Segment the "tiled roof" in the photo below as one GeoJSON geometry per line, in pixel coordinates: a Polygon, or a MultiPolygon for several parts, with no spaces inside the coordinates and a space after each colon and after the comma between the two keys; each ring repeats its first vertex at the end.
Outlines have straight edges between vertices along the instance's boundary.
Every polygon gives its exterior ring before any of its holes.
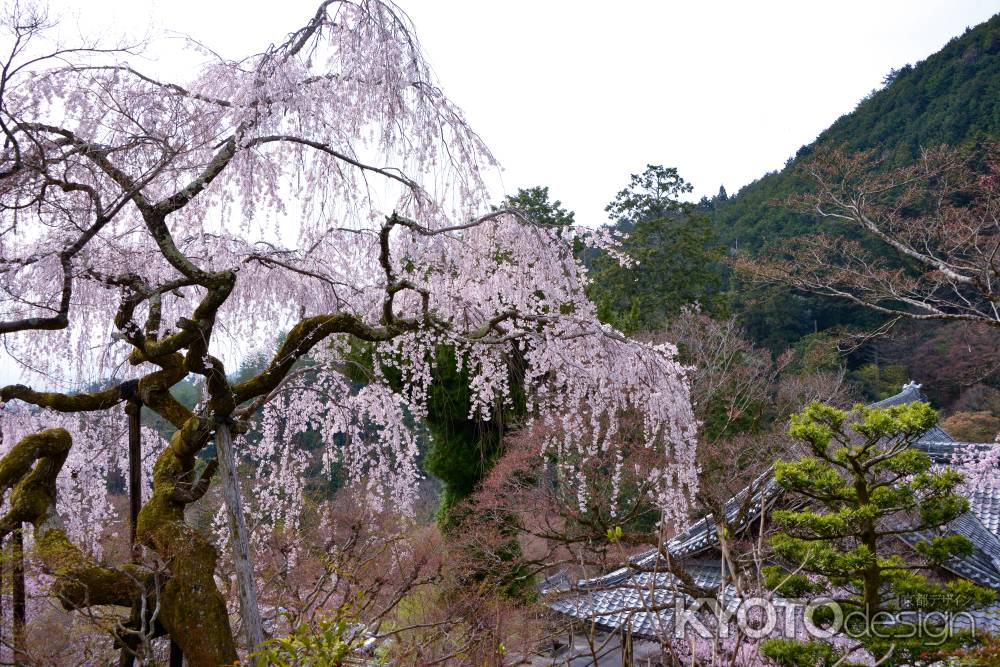
{"type": "Polygon", "coordinates": [[[902,387],[900,392],[892,396],[874,403],[870,404],[870,407],[879,408],[885,408],[898,405],[903,405],[914,402],[927,402],[927,396],[921,391],[922,385],[914,382],[909,382],[902,387]]]}
{"type": "MultiPolygon", "coordinates": [[[[952,560],[945,564],[945,568],[959,575],[982,585],[1000,590],[1000,561],[996,560],[1000,552],[1000,538],[985,528],[973,514],[969,512],[959,517],[949,525],[950,531],[964,536],[971,542],[974,551],[968,556],[952,560]]],[[[924,533],[908,533],[900,536],[904,541],[912,546],[922,540],[928,539],[931,535],[924,533]]]]}
{"type": "MultiPolygon", "coordinates": [[[[628,629],[634,636],[650,638],[661,636],[671,627],[675,599],[680,596],[687,601],[691,598],[682,592],[683,584],[673,575],[668,572],[636,571],[621,581],[619,586],[562,596],[548,606],[554,610],[609,630],[628,629]]],[[[685,565],[685,570],[699,587],[715,588],[721,583],[720,561],[703,560],[685,565]]]]}
{"type": "MultiPolygon", "coordinates": [[[[654,638],[662,635],[662,628],[671,626],[672,602],[681,587],[677,578],[662,567],[660,550],[653,549],[633,558],[630,565],[600,577],[578,581],[574,587],[563,573],[547,580],[540,585],[542,592],[557,597],[549,605],[551,609],[610,630],[628,629],[636,636],[654,638]]],[[[975,548],[970,556],[948,563],[947,570],[1000,591],[1000,489],[984,489],[975,491],[970,498],[970,512],[953,521],[949,529],[967,537],[975,548]]],[[[684,566],[699,587],[716,588],[722,580],[717,561],[695,558],[717,543],[716,532],[710,515],[694,523],[667,542],[666,548],[672,559],[688,559],[684,566]]],[[[782,492],[770,469],[726,504],[727,519],[734,520],[741,507],[745,507],[744,526],[758,518],[762,508],[768,508],[782,492]],[[753,494],[749,505],[745,502],[749,493],[753,494]]],[[[984,449],[992,447],[993,443],[958,443],[943,429],[936,427],[922,436],[915,446],[928,453],[936,465],[951,465],[956,452],[974,445],[984,449]]],[[[927,400],[917,384],[909,383],[899,394],[875,403],[872,407],[885,407],[927,400]]],[[[1000,629],[1000,603],[972,614],[982,626],[1000,629]]],[[[902,536],[911,544],[919,540],[919,535],[902,536]]]]}
{"type": "MultiPolygon", "coordinates": [[[[970,497],[971,512],[975,515],[986,529],[995,535],[1000,535],[1000,495],[995,488],[976,490],[970,497]]],[[[995,552],[1000,556],[1000,551],[995,552]]]]}

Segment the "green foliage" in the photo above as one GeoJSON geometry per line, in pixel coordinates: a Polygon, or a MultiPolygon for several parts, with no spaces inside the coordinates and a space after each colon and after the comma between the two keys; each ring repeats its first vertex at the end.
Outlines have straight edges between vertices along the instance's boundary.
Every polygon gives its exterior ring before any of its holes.
{"type": "Polygon", "coordinates": [[[761,567],[764,578],[764,583],[767,588],[786,598],[800,598],[808,594],[815,594],[821,590],[822,584],[815,582],[805,575],[798,573],[791,573],[776,565],[761,567]]]}
{"type": "MultiPolygon", "coordinates": [[[[443,529],[448,530],[457,522],[453,510],[469,497],[494,464],[501,451],[503,434],[526,412],[518,359],[509,359],[508,368],[513,406],[494,405],[488,420],[471,418],[470,368],[460,364],[453,347],[438,347],[432,366],[432,377],[427,396],[427,416],[424,424],[430,436],[428,445],[421,462],[424,470],[441,481],[444,487],[438,518],[443,529]]],[[[352,352],[349,368],[355,373],[351,379],[363,384],[375,363],[370,345],[358,344],[352,352]]],[[[403,382],[399,370],[383,365],[379,372],[398,390],[403,382]]]]}
{"type": "Polygon", "coordinates": [[[908,379],[908,372],[905,366],[898,364],[881,365],[874,363],[869,363],[861,366],[852,372],[849,377],[864,391],[866,396],[874,400],[882,400],[899,392],[899,387],[906,383],[908,379]]]}
{"type": "MultiPolygon", "coordinates": [[[[782,170],[773,172],[742,188],[736,195],[710,198],[701,208],[711,216],[712,228],[720,244],[731,253],[745,253],[754,256],[769,252],[781,240],[806,234],[840,235],[846,228],[841,224],[782,204],[792,196],[812,192],[812,179],[797,168],[819,147],[842,146],[849,152],[876,149],[885,160],[884,166],[891,169],[913,163],[921,149],[945,144],[960,147],[1000,136],[1000,14],[960,36],[921,63],[891,71],[883,87],[860,102],[854,111],[841,117],[811,144],[801,148],[782,170]]],[[[791,346],[800,336],[834,326],[868,330],[882,322],[874,313],[833,299],[792,294],[784,287],[757,288],[748,294],[749,287],[724,274],[733,310],[754,341],[778,353],[791,346]]],[[[886,257],[886,250],[878,248],[876,252],[886,257]]]]}
{"type": "Polygon", "coordinates": [[[842,360],[837,348],[837,336],[830,331],[807,334],[798,340],[793,348],[795,355],[790,370],[801,375],[809,375],[815,373],[839,371],[842,365],[842,360]]]}
{"type": "MultiPolygon", "coordinates": [[[[819,642],[807,643],[789,639],[770,639],[762,642],[759,649],[762,656],[777,665],[784,667],[831,667],[841,658],[842,653],[829,643],[819,642]]],[[[847,667],[855,663],[839,663],[847,667]]]]}
{"type": "MultiPolygon", "coordinates": [[[[297,667],[340,667],[350,655],[362,647],[365,637],[358,631],[359,627],[356,623],[352,623],[348,614],[340,610],[330,615],[318,615],[311,624],[303,623],[295,627],[288,636],[269,639],[265,643],[263,648],[252,655],[257,666],[297,667]]],[[[373,662],[369,664],[382,664],[379,662],[373,662]]]]}
{"type": "Polygon", "coordinates": [[[549,226],[566,226],[574,224],[574,213],[564,208],[559,200],[549,201],[549,187],[536,186],[529,188],[522,188],[514,195],[510,195],[505,198],[499,208],[511,208],[519,210],[535,222],[549,226]]]}
{"type": "Polygon", "coordinates": [[[636,263],[623,267],[611,256],[601,255],[593,260],[591,272],[592,282],[587,293],[597,305],[601,319],[627,332],[656,329],[684,305],[698,302],[707,307],[714,305],[720,285],[721,258],[708,217],[695,206],[681,201],[679,197],[691,191],[691,186],[680,177],[676,169],[649,165],[643,174],[633,174],[629,186],[620,192],[606,209],[615,222],[614,229],[629,233],[623,248],[636,263]]]}
{"type": "MultiPolygon", "coordinates": [[[[241,363],[239,368],[229,380],[234,384],[246,381],[264,371],[267,367],[273,355],[259,352],[244,359],[241,363]]],[[[275,343],[275,352],[280,349],[286,337],[286,334],[282,334],[275,343]]],[[[310,363],[307,361],[302,361],[299,365],[310,363]]]]}
{"type": "Polygon", "coordinates": [[[846,328],[868,330],[875,328],[882,320],[870,310],[838,300],[813,295],[790,292],[786,286],[762,285],[744,282],[740,275],[729,276],[728,292],[726,296],[726,308],[737,316],[741,325],[753,341],[777,355],[795,346],[800,339],[807,336],[824,333],[828,330],[840,331],[846,328]]]}
{"type": "MultiPolygon", "coordinates": [[[[431,435],[430,445],[424,461],[424,469],[445,483],[439,517],[443,528],[448,529],[453,523],[452,509],[471,494],[492,467],[501,451],[503,433],[519,409],[506,410],[497,405],[490,420],[470,419],[471,401],[469,368],[460,367],[452,348],[440,348],[435,361],[433,380],[428,393],[428,410],[427,425],[431,435]]],[[[515,377],[512,386],[519,386],[515,377]]]]}
{"type": "MultiPolygon", "coordinates": [[[[858,621],[844,629],[879,658],[889,648],[883,635],[894,634],[893,663],[907,662],[919,653],[924,636],[903,637],[878,612],[921,611],[956,612],[993,602],[996,592],[961,579],[941,583],[927,579],[921,562],[911,562],[894,552],[890,544],[901,531],[921,537],[915,543],[916,560],[939,565],[950,559],[970,554],[971,544],[965,537],[942,530],[947,524],[969,509],[968,500],[957,491],[963,477],[955,469],[933,470],[930,456],[911,445],[937,423],[937,413],[924,402],[880,408],[857,406],[850,412],[814,402],[790,420],[789,434],[807,444],[810,453],[796,461],[775,463],[775,479],[787,492],[810,501],[804,508],[776,510],[772,515],[780,530],[770,539],[774,554],[795,569],[796,576],[784,581],[778,569],[765,572],[767,584],[784,594],[793,589],[832,596],[858,621]]],[[[811,644],[783,640],[768,644],[766,656],[780,665],[815,664],[834,655],[811,644]]]]}

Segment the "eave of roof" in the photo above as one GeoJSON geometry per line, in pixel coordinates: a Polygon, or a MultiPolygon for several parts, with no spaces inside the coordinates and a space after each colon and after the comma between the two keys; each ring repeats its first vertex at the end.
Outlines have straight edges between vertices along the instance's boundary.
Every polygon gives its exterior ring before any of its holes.
{"type": "MultiPolygon", "coordinates": [[[[656,634],[648,634],[651,628],[670,620],[663,617],[664,611],[650,612],[650,608],[663,606],[660,594],[677,595],[676,578],[667,572],[656,572],[658,562],[662,557],[659,549],[652,549],[632,558],[632,566],[621,568],[603,576],[579,581],[573,587],[564,574],[546,580],[540,587],[543,593],[575,593],[549,604],[551,609],[616,631],[626,624],[635,636],[655,638],[656,634]]],[[[973,543],[974,551],[969,557],[952,561],[945,567],[954,573],[1000,591],[1000,489],[985,489],[976,492],[971,499],[971,511],[954,521],[950,529],[967,537],[973,543]]],[[[732,519],[744,504],[747,494],[754,494],[743,519],[748,526],[782,494],[770,468],[726,504],[727,519],[732,519]]],[[[719,541],[710,515],[695,522],[666,543],[666,550],[672,559],[692,558],[716,545],[719,541]]],[[[994,443],[958,443],[943,429],[935,427],[923,435],[914,445],[929,454],[936,465],[952,464],[955,453],[973,446],[985,449],[993,447],[994,443]]],[[[911,382],[903,387],[900,393],[870,405],[882,408],[914,402],[928,402],[919,385],[911,382]]],[[[981,611],[984,618],[992,619],[989,626],[1000,628],[997,609],[981,611]]],[[[918,537],[914,535],[903,540],[912,544],[918,537]]]]}

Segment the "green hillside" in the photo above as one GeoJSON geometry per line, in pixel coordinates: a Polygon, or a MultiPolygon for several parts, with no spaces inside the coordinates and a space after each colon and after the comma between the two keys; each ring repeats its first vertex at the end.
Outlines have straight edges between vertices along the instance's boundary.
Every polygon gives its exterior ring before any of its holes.
{"type": "Polygon", "coordinates": [[[920,148],[946,144],[957,146],[1000,135],[1000,19],[999,15],[953,39],[940,51],[913,66],[908,65],[886,76],[887,85],[861,101],[854,111],[841,117],[811,144],[800,149],[783,170],[771,173],[741,189],[737,195],[725,200],[713,200],[713,221],[719,240],[728,246],[751,251],[758,250],[774,240],[816,230],[806,216],[774,206],[774,202],[809,186],[794,176],[792,168],[796,160],[807,155],[818,145],[843,145],[852,150],[879,149],[891,167],[906,164],[918,155],[920,148]]]}
{"type": "MultiPolygon", "coordinates": [[[[950,41],[944,48],[921,62],[888,73],[884,87],[874,91],[817,137],[815,142],[801,148],[782,170],[768,174],[727,198],[723,190],[718,197],[703,200],[698,207],[710,215],[715,241],[729,252],[757,254],[784,239],[810,233],[837,231],[835,221],[821,220],[781,204],[791,195],[808,191],[811,186],[794,168],[818,146],[841,146],[851,151],[878,150],[889,168],[907,164],[917,157],[921,148],[946,144],[964,146],[1000,136],[1000,14],[950,41]]],[[[881,320],[871,312],[833,299],[790,293],[782,288],[753,286],[724,270],[722,281],[729,306],[755,341],[777,352],[799,344],[801,337],[833,328],[870,331],[881,320]]]]}

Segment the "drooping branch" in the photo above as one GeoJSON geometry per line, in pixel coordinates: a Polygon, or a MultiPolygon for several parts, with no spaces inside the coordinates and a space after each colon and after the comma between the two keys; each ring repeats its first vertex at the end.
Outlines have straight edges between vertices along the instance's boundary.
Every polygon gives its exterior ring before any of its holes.
{"type": "Polygon", "coordinates": [[[238,405],[254,398],[265,394],[276,388],[296,362],[304,356],[317,344],[329,336],[342,333],[351,335],[363,341],[374,342],[386,341],[403,331],[399,328],[386,328],[367,325],[357,316],[344,313],[316,316],[304,319],[291,329],[268,367],[258,375],[234,386],[233,391],[238,405]]]}
{"type": "Polygon", "coordinates": [[[158,80],[141,72],[130,66],[122,64],[115,65],[86,66],[74,68],[79,72],[85,72],[89,71],[102,72],[112,71],[121,74],[127,74],[133,76],[142,81],[162,89],[171,94],[188,98],[227,108],[233,106],[230,101],[198,93],[173,82],[166,82],[158,80]]]}
{"type": "MultiPolygon", "coordinates": [[[[209,186],[222,172],[228,165],[237,152],[237,141],[235,135],[227,138],[202,171],[182,189],[153,205],[147,216],[147,224],[156,224],[156,229],[151,227],[154,237],[158,237],[160,226],[165,226],[166,216],[181,209],[209,186]]],[[[173,251],[164,250],[165,256],[169,259],[173,251]]],[[[163,251],[162,239],[157,238],[163,251]]],[[[187,275],[186,270],[177,268],[187,275]]]]}
{"type": "Polygon", "coordinates": [[[74,131],[53,125],[41,123],[23,123],[20,127],[30,131],[49,133],[63,138],[67,144],[73,146],[79,154],[93,162],[101,171],[120,187],[123,193],[128,193],[128,198],[143,214],[152,208],[142,192],[143,182],[133,178],[121,168],[114,164],[108,157],[109,147],[99,144],[88,142],[78,137],[74,131]]]}
{"type": "MultiPolygon", "coordinates": [[[[139,180],[133,179],[109,160],[107,147],[82,141],[70,130],[50,125],[25,123],[15,127],[14,132],[38,132],[52,134],[61,137],[54,145],[71,145],[75,152],[88,158],[122,188],[122,193],[106,208],[101,194],[94,185],[51,175],[50,163],[60,164],[67,156],[52,158],[47,156],[38,141],[38,156],[30,162],[30,168],[40,173],[42,194],[48,187],[55,187],[66,193],[83,193],[90,200],[93,212],[93,221],[85,226],[77,222],[76,227],[84,226],[75,239],[56,253],[60,266],[62,282],[58,307],[53,315],[45,317],[30,317],[0,322],[0,334],[31,330],[58,330],[68,327],[74,280],[73,260],[101,230],[113,220],[127,203],[134,202],[141,210],[147,205],[141,193],[142,188],[157,175],[166,164],[166,159],[139,180]]],[[[12,260],[6,259],[0,260],[0,265],[28,266],[42,260],[42,254],[12,260]]],[[[26,168],[27,162],[21,162],[21,167],[26,168]]]]}
{"type": "Polygon", "coordinates": [[[287,143],[307,146],[337,159],[361,170],[373,173],[398,182],[402,184],[415,194],[419,194],[424,191],[417,183],[395,168],[378,167],[366,164],[357,159],[338,150],[333,145],[287,134],[285,135],[270,135],[257,137],[246,142],[245,148],[250,148],[271,143],[287,143]]]}

